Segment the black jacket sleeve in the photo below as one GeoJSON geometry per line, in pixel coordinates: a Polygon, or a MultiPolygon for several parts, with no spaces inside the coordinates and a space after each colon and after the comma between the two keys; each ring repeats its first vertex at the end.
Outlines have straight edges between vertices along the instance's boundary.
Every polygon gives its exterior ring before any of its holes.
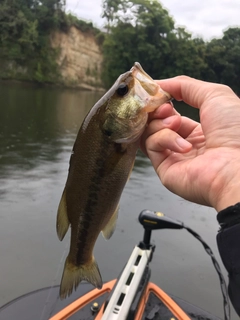
{"type": "Polygon", "coordinates": [[[235,205],[227,208],[218,213],[217,218],[221,228],[220,229],[217,235],[217,243],[220,255],[222,260],[225,267],[228,272],[229,280],[228,290],[230,299],[234,308],[240,317],[240,202],[235,205]]]}

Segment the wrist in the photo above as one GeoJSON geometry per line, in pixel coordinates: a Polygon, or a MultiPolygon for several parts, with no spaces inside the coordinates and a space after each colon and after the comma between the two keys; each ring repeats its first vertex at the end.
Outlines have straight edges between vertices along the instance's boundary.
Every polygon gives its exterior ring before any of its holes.
{"type": "Polygon", "coordinates": [[[240,202],[240,180],[236,183],[231,182],[231,187],[226,187],[219,195],[216,199],[213,205],[217,212],[219,212],[229,207],[234,205],[239,202],[240,202]]]}
{"type": "Polygon", "coordinates": [[[208,195],[210,203],[216,210],[218,212],[230,206],[234,205],[240,201],[240,164],[239,160],[240,154],[235,155],[231,153],[231,157],[227,157],[218,170],[215,174],[214,178],[210,181],[210,187],[208,195]]]}

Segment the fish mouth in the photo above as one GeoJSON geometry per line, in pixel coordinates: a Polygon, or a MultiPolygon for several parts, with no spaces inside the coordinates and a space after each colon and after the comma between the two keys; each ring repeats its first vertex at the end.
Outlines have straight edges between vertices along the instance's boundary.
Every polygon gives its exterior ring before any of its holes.
{"type": "Polygon", "coordinates": [[[138,62],[135,62],[134,66],[132,67],[130,71],[134,77],[135,79],[135,94],[143,103],[142,111],[146,112],[148,113],[153,111],[161,105],[171,100],[172,98],[170,94],[161,89],[159,85],[146,73],[138,62]]]}

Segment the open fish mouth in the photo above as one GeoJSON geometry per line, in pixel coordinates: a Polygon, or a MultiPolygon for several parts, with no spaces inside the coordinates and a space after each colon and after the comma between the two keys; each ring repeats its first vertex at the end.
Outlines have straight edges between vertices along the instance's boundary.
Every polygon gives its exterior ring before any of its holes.
{"type": "Polygon", "coordinates": [[[161,89],[159,85],[146,73],[138,62],[135,62],[134,66],[132,67],[130,71],[134,77],[135,79],[135,91],[137,96],[144,102],[144,106],[142,110],[148,113],[153,111],[159,106],[164,103],[168,101],[172,98],[170,94],[161,89]]]}

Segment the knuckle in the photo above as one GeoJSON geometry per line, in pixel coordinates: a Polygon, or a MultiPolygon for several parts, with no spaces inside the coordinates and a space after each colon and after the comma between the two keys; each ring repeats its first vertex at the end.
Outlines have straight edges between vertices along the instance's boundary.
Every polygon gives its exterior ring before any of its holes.
{"type": "Polygon", "coordinates": [[[181,81],[187,81],[191,79],[192,79],[192,78],[186,75],[180,75],[175,78],[179,79],[181,81]]]}

